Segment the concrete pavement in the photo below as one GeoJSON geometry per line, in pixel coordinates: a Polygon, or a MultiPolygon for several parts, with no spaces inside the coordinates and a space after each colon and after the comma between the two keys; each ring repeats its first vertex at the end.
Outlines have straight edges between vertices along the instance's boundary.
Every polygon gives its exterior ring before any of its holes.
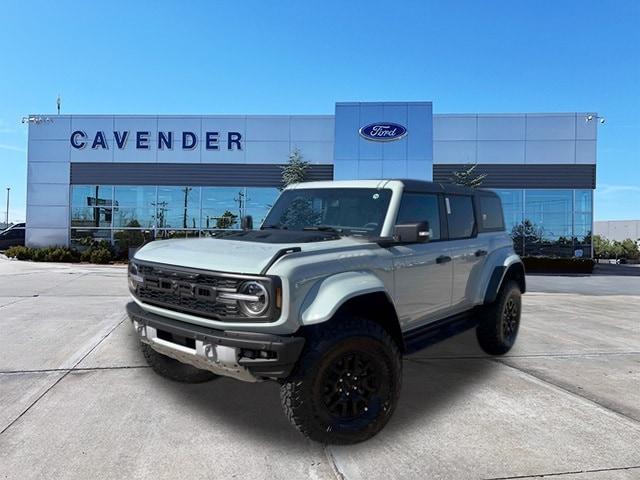
{"type": "MultiPolygon", "coordinates": [[[[176,478],[195,476],[208,478],[423,479],[482,479],[537,478],[545,474],[561,480],[640,479],[640,295],[588,295],[531,292],[524,297],[523,323],[518,343],[510,354],[498,360],[482,354],[471,331],[405,359],[403,393],[396,414],[384,431],[366,443],[348,447],[325,447],[308,441],[291,428],[280,410],[276,383],[246,384],[225,378],[197,386],[172,383],[156,376],[145,364],[123,310],[127,297],[125,268],[43,264],[0,260],[0,478],[176,478]]],[[[571,279],[579,292],[583,278],[571,279]]]]}

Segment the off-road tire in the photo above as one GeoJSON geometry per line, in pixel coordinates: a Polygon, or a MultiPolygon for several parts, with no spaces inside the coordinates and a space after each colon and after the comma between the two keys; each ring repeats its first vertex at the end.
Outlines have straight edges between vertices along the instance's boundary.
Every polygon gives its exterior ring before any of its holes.
{"type": "Polygon", "coordinates": [[[154,350],[147,344],[141,343],[141,349],[146,360],[149,365],[155,372],[161,376],[177,382],[186,383],[203,383],[220,377],[211,372],[194,367],[180,362],[167,356],[161,354],[154,350]]]}
{"type": "Polygon", "coordinates": [[[521,311],[521,294],[519,286],[515,281],[509,280],[503,284],[494,302],[486,307],[482,313],[480,321],[476,329],[476,334],[480,347],[487,353],[491,355],[502,355],[508,352],[514,345],[519,330],[521,311]]]}
{"type": "Polygon", "coordinates": [[[364,318],[342,317],[306,330],[307,342],[294,372],[281,384],[281,402],[286,415],[295,427],[303,434],[314,441],[330,444],[353,444],[369,439],[381,430],[389,420],[396,406],[402,382],[402,359],[398,346],[383,327],[364,318]],[[351,412],[345,416],[346,410],[351,412]]]}

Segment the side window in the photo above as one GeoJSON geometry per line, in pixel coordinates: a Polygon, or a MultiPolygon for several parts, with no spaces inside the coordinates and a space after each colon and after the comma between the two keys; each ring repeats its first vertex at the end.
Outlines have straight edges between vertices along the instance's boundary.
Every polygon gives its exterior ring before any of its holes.
{"type": "Polygon", "coordinates": [[[501,202],[499,198],[497,197],[485,195],[479,195],[480,219],[480,223],[482,230],[489,231],[504,231],[504,220],[501,202]]]}
{"type": "Polygon", "coordinates": [[[441,238],[440,227],[439,204],[437,195],[433,194],[404,193],[400,205],[396,221],[396,224],[413,223],[427,221],[431,235],[430,240],[438,240],[441,238]]]}
{"type": "Polygon", "coordinates": [[[473,236],[475,232],[475,220],[472,197],[460,195],[446,195],[445,199],[447,214],[448,230],[450,239],[456,239],[469,238],[473,236]]]}

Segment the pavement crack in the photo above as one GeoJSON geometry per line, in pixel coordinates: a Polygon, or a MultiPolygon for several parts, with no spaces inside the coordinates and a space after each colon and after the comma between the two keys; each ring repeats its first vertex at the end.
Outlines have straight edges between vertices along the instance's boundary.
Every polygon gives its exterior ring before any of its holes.
{"type": "Polygon", "coordinates": [[[595,473],[619,471],[627,471],[636,469],[640,469],[640,466],[628,466],[626,467],[617,467],[598,469],[591,469],[575,471],[569,471],[539,474],[515,476],[499,477],[493,477],[482,479],[485,480],[519,480],[539,478],[550,478],[555,476],[570,475],[579,475],[591,473],[595,473]]]}
{"type": "Polygon", "coordinates": [[[337,480],[346,480],[345,476],[340,470],[336,463],[335,458],[330,450],[330,445],[323,445],[323,450],[324,452],[332,472],[337,480]]]}
{"type": "Polygon", "coordinates": [[[119,326],[129,318],[125,314],[122,319],[118,322],[94,345],[79,359],[68,369],[62,375],[47,388],[14,419],[4,428],[0,431],[0,435],[2,435],[9,429],[19,420],[50,391],[65,378],[72,371],[106,339],[119,326]]]}
{"type": "Polygon", "coordinates": [[[92,367],[64,368],[42,369],[11,370],[0,370],[0,375],[7,374],[21,374],[44,373],[69,372],[74,371],[89,371],[112,370],[141,369],[152,368],[147,365],[132,365],[128,366],[123,366],[92,367]]]}
{"type": "Polygon", "coordinates": [[[21,302],[28,298],[34,298],[33,294],[29,296],[23,296],[17,297],[18,299],[13,301],[6,304],[0,305],[0,308],[4,308],[8,306],[13,305],[17,303],[21,302]]]}
{"type": "MultiPolygon", "coordinates": [[[[503,356],[502,359],[508,360],[509,359],[545,358],[561,358],[584,357],[624,356],[640,355],[640,351],[627,351],[625,352],[597,352],[575,353],[528,354],[508,355],[503,356]]],[[[436,360],[459,360],[482,359],[494,359],[494,357],[487,355],[456,355],[445,356],[421,357],[413,357],[405,358],[405,360],[417,362],[436,360]]]]}
{"type": "MultiPolygon", "coordinates": [[[[612,414],[623,418],[630,421],[636,425],[640,425],[640,421],[626,414],[613,409],[611,407],[593,399],[580,394],[580,393],[573,391],[562,385],[539,376],[534,373],[517,367],[513,365],[511,365],[500,359],[491,358],[491,361],[512,369],[537,380],[538,381],[551,386],[565,393],[588,402],[612,414]]],[[[640,467],[630,467],[633,468],[640,468],[640,467]]]]}

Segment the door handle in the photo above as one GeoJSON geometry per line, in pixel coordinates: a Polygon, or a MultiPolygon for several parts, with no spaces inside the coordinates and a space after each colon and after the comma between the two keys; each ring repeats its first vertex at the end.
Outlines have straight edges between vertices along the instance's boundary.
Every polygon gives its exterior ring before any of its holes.
{"type": "Polygon", "coordinates": [[[443,255],[436,258],[436,263],[441,264],[443,264],[451,261],[453,259],[449,256],[447,256],[443,255]]]}
{"type": "Polygon", "coordinates": [[[487,251],[485,250],[480,249],[476,251],[475,254],[476,257],[479,257],[487,255],[487,251]]]}

